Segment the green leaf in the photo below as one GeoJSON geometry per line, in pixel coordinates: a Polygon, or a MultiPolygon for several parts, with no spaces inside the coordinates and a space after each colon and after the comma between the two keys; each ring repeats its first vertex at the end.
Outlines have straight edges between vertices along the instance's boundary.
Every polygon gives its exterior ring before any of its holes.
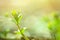
{"type": "Polygon", "coordinates": [[[19,21],[19,24],[22,19],[22,15],[18,17],[18,23],[19,21]]]}
{"type": "Polygon", "coordinates": [[[14,32],[17,34],[21,34],[20,30],[14,32]]]}
{"type": "Polygon", "coordinates": [[[12,17],[12,22],[17,23],[15,19],[13,18],[12,17]]]}
{"type": "Polygon", "coordinates": [[[21,29],[21,32],[24,33],[26,29],[26,27],[25,27],[21,29]]]}

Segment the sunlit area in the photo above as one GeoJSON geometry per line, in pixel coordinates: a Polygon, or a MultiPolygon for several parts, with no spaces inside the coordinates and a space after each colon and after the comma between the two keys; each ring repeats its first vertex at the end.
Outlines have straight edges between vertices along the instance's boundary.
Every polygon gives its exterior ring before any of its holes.
{"type": "Polygon", "coordinates": [[[0,0],[0,40],[60,40],[60,0],[0,0]]]}

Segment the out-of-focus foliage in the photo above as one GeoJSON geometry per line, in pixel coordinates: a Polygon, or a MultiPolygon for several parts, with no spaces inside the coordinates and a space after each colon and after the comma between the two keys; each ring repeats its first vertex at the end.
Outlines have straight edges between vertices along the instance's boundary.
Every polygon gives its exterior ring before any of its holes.
{"type": "Polygon", "coordinates": [[[49,21],[47,22],[48,28],[50,29],[51,36],[53,40],[60,40],[59,36],[60,37],[60,14],[55,12],[52,12],[52,16],[49,15],[51,18],[46,17],[44,20],[46,21],[45,19],[47,19],[49,21]],[[53,18],[53,19],[52,19],[53,18]]]}

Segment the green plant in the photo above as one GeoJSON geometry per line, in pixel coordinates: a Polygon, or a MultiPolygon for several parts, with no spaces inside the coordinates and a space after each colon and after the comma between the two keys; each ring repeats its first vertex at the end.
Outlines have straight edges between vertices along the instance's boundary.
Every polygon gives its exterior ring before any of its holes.
{"type": "Polygon", "coordinates": [[[24,35],[24,31],[25,29],[20,27],[20,24],[22,17],[21,13],[17,12],[15,11],[17,10],[13,10],[12,13],[13,19],[14,17],[14,22],[17,26],[19,31],[18,33],[20,33],[25,40],[29,40],[27,36],[24,35]]]}
{"type": "Polygon", "coordinates": [[[48,17],[43,17],[44,22],[46,22],[49,30],[50,30],[51,35],[52,39],[53,40],[60,40],[60,14],[59,14],[55,12],[51,13],[54,14],[52,16],[50,15],[49,14],[50,18],[48,17]]]}
{"type": "Polygon", "coordinates": [[[60,28],[59,30],[60,26],[60,19],[59,14],[55,13],[53,16],[53,22],[51,22],[51,24],[49,28],[51,30],[51,34],[54,40],[60,40],[58,37],[57,33],[60,32],[60,28]],[[53,23],[53,24],[52,25],[52,23],[53,23]]]}
{"type": "Polygon", "coordinates": [[[7,34],[11,31],[8,29],[5,30],[0,32],[0,38],[3,39],[7,39],[7,34]]]}
{"type": "Polygon", "coordinates": [[[60,29],[60,17],[58,13],[53,13],[55,14],[51,17],[50,15],[51,18],[48,17],[44,18],[44,20],[47,24],[48,26],[49,31],[50,29],[51,36],[53,40],[60,40],[60,35],[59,37],[60,29]],[[47,19],[47,20],[46,21],[46,19],[47,19]]]}

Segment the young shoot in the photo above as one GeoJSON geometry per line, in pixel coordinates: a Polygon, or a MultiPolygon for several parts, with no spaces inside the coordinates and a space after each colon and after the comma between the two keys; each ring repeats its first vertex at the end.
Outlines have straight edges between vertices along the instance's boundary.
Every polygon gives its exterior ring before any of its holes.
{"type": "Polygon", "coordinates": [[[22,17],[21,13],[17,12],[15,11],[17,10],[13,10],[12,13],[13,19],[14,17],[14,22],[17,26],[20,33],[25,40],[29,40],[28,37],[27,38],[24,34],[24,30],[26,29],[20,27],[20,24],[22,17]]]}

